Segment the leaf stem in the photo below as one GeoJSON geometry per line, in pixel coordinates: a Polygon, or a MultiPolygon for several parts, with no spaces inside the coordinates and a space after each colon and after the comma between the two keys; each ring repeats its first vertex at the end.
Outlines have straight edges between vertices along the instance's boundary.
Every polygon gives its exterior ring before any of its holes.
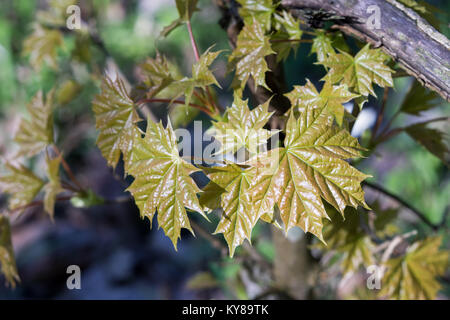
{"type": "Polygon", "coordinates": [[[79,181],[78,181],[70,167],[66,161],[62,156],[62,154],[59,149],[56,145],[53,145],[53,148],[58,157],[62,158],[61,159],[61,163],[69,178],[76,186],[78,189],[78,191],[84,191],[84,189],[79,181]]]}

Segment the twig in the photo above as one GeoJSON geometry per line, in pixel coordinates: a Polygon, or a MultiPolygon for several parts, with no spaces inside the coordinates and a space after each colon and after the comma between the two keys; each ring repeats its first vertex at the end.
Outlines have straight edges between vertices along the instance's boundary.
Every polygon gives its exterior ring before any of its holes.
{"type": "Polygon", "coordinates": [[[448,215],[448,206],[442,220],[439,224],[435,224],[428,220],[425,214],[420,211],[398,196],[394,194],[380,186],[374,183],[364,181],[362,184],[383,194],[389,197],[397,202],[421,219],[423,222],[435,231],[444,226],[446,219],[448,215]]]}
{"type": "Polygon", "coordinates": [[[381,106],[379,110],[376,122],[373,128],[371,140],[373,141],[373,139],[377,136],[378,132],[379,129],[382,123],[385,109],[386,106],[389,93],[389,87],[385,87],[384,90],[383,98],[381,106]]]}
{"type": "Polygon", "coordinates": [[[53,148],[58,157],[62,158],[61,159],[61,163],[68,176],[72,182],[76,185],[79,190],[77,191],[84,191],[84,189],[75,176],[72,171],[70,167],[63,157],[59,149],[56,145],[53,145],[53,148]]]}
{"type": "Polygon", "coordinates": [[[199,224],[197,223],[193,220],[191,220],[190,223],[195,233],[198,234],[209,242],[210,242],[212,246],[219,250],[222,254],[226,254],[227,249],[226,245],[212,235],[207,231],[199,224]]]}

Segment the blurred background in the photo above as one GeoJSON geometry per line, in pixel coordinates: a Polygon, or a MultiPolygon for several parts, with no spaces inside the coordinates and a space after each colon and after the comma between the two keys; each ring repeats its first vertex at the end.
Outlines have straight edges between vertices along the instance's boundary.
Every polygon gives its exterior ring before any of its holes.
{"type": "MultiPolygon", "coordinates": [[[[142,220],[133,202],[78,209],[61,202],[56,207],[54,222],[39,208],[29,210],[12,222],[13,241],[21,282],[15,289],[5,287],[0,276],[0,299],[30,298],[77,299],[147,299],[248,298],[258,285],[243,269],[239,248],[233,261],[210,240],[184,232],[176,253],[170,241],[157,226],[156,219],[151,230],[149,220],[142,220]],[[70,265],[80,265],[82,272],[82,290],[68,290],[66,286],[66,268],[70,265]]],[[[114,173],[106,164],[95,144],[96,134],[91,102],[98,91],[101,78],[104,71],[119,70],[133,85],[139,81],[138,65],[158,50],[179,66],[182,74],[189,74],[194,59],[186,28],[180,26],[166,38],[159,38],[160,31],[178,16],[173,0],[109,0],[77,1],[84,21],[97,33],[100,43],[95,44],[81,35],[64,32],[63,42],[56,52],[56,69],[44,61],[37,66],[30,63],[30,54],[24,50],[24,41],[35,31],[37,19],[46,19],[41,12],[49,12],[49,3],[43,0],[0,0],[0,154],[7,159],[14,151],[13,136],[32,96],[41,89],[47,92],[54,87],[61,107],[56,118],[57,142],[80,181],[108,200],[122,196],[129,181],[123,181],[120,168],[114,173]]],[[[394,139],[380,146],[374,154],[358,163],[358,169],[374,176],[372,180],[405,199],[428,216],[432,222],[439,223],[449,203],[450,189],[450,172],[442,162],[403,133],[394,139]]],[[[223,89],[217,91],[220,104],[228,107],[232,101],[231,79],[226,70],[226,60],[230,50],[226,33],[220,26],[221,14],[212,1],[203,0],[198,6],[203,9],[194,15],[192,25],[200,50],[204,51],[214,44],[214,50],[226,50],[214,64],[215,74],[223,89]]],[[[303,85],[306,77],[317,85],[325,73],[323,67],[315,64],[315,55],[310,54],[310,44],[302,44],[296,54],[291,54],[285,63],[286,79],[290,89],[294,84],[303,85]]],[[[209,118],[191,111],[188,116],[164,105],[152,105],[152,113],[163,120],[169,112],[174,126],[192,128],[192,119],[203,120],[204,130],[209,126],[209,118]]],[[[364,139],[367,129],[373,126],[380,102],[372,97],[358,119],[352,134],[364,139]]],[[[397,78],[386,107],[388,118],[395,114],[413,82],[409,77],[397,78]]],[[[253,234],[253,246],[270,262],[275,255],[268,225],[258,225],[253,234]]],[[[419,117],[400,114],[393,125],[401,126],[439,116],[450,116],[449,104],[438,97],[437,107],[419,117]]],[[[442,10],[435,15],[440,18],[443,33],[449,36],[448,16],[450,1],[427,1],[442,10]]],[[[36,156],[28,164],[38,172],[42,172],[44,160],[36,156]]],[[[322,298],[346,298],[335,292],[326,294],[322,298]]],[[[217,221],[203,226],[212,233],[217,221]]],[[[450,286],[443,289],[442,297],[450,295],[450,286]]],[[[415,228],[421,230],[427,228],[415,220],[415,228]]],[[[197,176],[199,185],[204,185],[208,180],[197,176]]],[[[0,194],[0,205],[6,204],[6,197],[0,194]]],[[[377,96],[382,97],[384,92],[377,87],[377,96]]],[[[449,234],[444,241],[449,248],[449,234]]],[[[350,41],[350,46],[357,47],[357,43],[350,41]]],[[[222,236],[216,235],[217,240],[223,241],[222,236]]]]}

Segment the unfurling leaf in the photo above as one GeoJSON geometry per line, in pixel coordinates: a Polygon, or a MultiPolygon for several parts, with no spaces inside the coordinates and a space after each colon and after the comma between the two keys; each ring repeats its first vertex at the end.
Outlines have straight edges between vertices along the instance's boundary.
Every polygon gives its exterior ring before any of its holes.
{"type": "Polygon", "coordinates": [[[417,242],[411,245],[407,250],[404,256],[393,258],[387,261],[385,265],[387,269],[382,280],[383,285],[379,294],[382,297],[405,300],[428,299],[435,299],[436,295],[440,288],[440,284],[436,279],[437,276],[442,276],[445,272],[447,268],[449,260],[449,251],[439,249],[442,241],[442,237],[431,237],[421,241],[417,242]]]}
{"type": "MultiPolygon", "coordinates": [[[[424,122],[409,126],[405,128],[406,133],[414,140],[416,141],[424,147],[430,152],[440,159],[448,166],[450,166],[450,159],[449,138],[448,134],[439,130],[432,128],[427,127],[428,122],[424,122]]],[[[447,125],[450,123],[447,119],[447,125]]]]}
{"type": "Polygon", "coordinates": [[[375,83],[382,87],[393,87],[392,73],[393,71],[384,63],[389,57],[379,49],[370,49],[368,44],[363,48],[353,57],[349,54],[342,51],[338,54],[333,54],[323,61],[321,63],[330,69],[324,79],[328,79],[333,83],[341,82],[351,88],[354,92],[366,97],[370,94],[376,96],[371,83],[375,83]]]}
{"type": "Polygon", "coordinates": [[[148,58],[144,63],[140,65],[140,69],[143,77],[144,77],[143,83],[145,88],[147,98],[151,98],[155,96],[171,84],[179,79],[173,75],[171,70],[171,66],[166,58],[162,54],[157,53],[156,58],[148,58]]]}
{"type": "Polygon", "coordinates": [[[47,168],[47,176],[49,180],[45,185],[43,189],[45,193],[44,198],[44,209],[50,216],[53,220],[54,212],[54,208],[56,200],[56,196],[63,191],[60,181],[59,170],[61,162],[61,155],[53,159],[46,158],[47,168]]]}
{"type": "Polygon", "coordinates": [[[96,119],[96,128],[100,131],[97,140],[97,144],[100,149],[103,156],[109,165],[115,168],[122,152],[126,165],[130,160],[130,152],[133,147],[134,136],[139,135],[139,130],[135,124],[140,120],[133,102],[126,91],[123,81],[118,78],[114,81],[105,76],[102,85],[100,94],[96,96],[93,102],[93,109],[96,119]]]}
{"type": "Polygon", "coordinates": [[[212,182],[216,184],[225,190],[220,196],[220,205],[223,209],[223,213],[220,221],[214,233],[223,233],[224,237],[228,244],[230,257],[233,257],[236,247],[242,244],[245,239],[250,240],[252,230],[257,221],[257,217],[254,213],[249,191],[250,184],[253,178],[254,169],[243,169],[233,163],[223,167],[204,168],[212,182]]]}
{"type": "Polygon", "coordinates": [[[326,81],[320,93],[316,89],[314,85],[307,79],[306,85],[302,86],[294,86],[294,90],[285,95],[289,98],[294,109],[301,112],[304,108],[308,107],[326,108],[330,114],[336,118],[337,123],[341,126],[343,121],[345,110],[343,104],[348,101],[359,96],[350,92],[345,84],[342,84],[338,86],[334,86],[328,81],[326,81]]]}
{"type": "Polygon", "coordinates": [[[34,29],[34,33],[32,34],[25,40],[23,50],[25,54],[30,55],[30,63],[34,68],[39,70],[42,66],[44,62],[48,64],[52,69],[57,69],[57,48],[61,46],[63,42],[63,38],[61,32],[58,30],[53,30],[47,29],[39,25],[35,25],[34,29]]]}
{"type": "Polygon", "coordinates": [[[22,119],[17,133],[14,139],[20,148],[19,155],[32,156],[42,151],[53,142],[53,91],[49,92],[46,97],[46,101],[44,102],[43,94],[40,90],[32,99],[30,103],[28,104],[27,109],[30,115],[30,119],[28,120],[22,119]]]}
{"type": "Polygon", "coordinates": [[[367,207],[364,200],[364,192],[359,184],[368,176],[353,168],[345,159],[359,157],[361,148],[357,140],[350,135],[347,130],[341,129],[333,124],[333,118],[326,112],[325,108],[318,108],[307,106],[300,115],[297,121],[291,112],[287,123],[284,147],[271,150],[259,156],[262,161],[268,161],[270,168],[266,169],[261,173],[257,173],[252,184],[251,192],[257,216],[273,211],[275,203],[279,208],[286,232],[295,225],[301,228],[306,232],[310,232],[323,241],[322,232],[323,223],[321,218],[328,217],[323,205],[322,197],[342,213],[347,205],[355,207],[359,205],[367,207]]]}
{"type": "Polygon", "coordinates": [[[211,132],[214,136],[221,144],[221,148],[220,153],[224,154],[229,153],[233,154],[243,147],[250,152],[255,153],[258,146],[265,143],[275,132],[267,130],[263,128],[274,112],[268,112],[268,109],[270,100],[252,110],[248,108],[248,100],[242,100],[235,92],[232,107],[227,109],[222,121],[212,122],[211,132]]]}
{"type": "Polygon", "coordinates": [[[4,214],[0,214],[0,261],[1,271],[5,277],[6,280],[9,285],[14,288],[16,284],[16,282],[20,282],[20,279],[17,270],[15,258],[11,240],[11,234],[9,220],[4,214]]]}
{"type": "Polygon", "coordinates": [[[186,22],[190,20],[194,12],[198,10],[197,6],[198,0],[175,0],[177,9],[180,17],[173,21],[170,25],[165,27],[161,33],[161,36],[165,37],[167,36],[174,30],[178,27],[182,25],[186,22]]]}
{"type": "Polygon", "coordinates": [[[0,188],[6,193],[10,195],[9,204],[9,208],[12,210],[25,206],[33,200],[42,188],[45,183],[31,171],[23,166],[22,165],[14,166],[8,163],[4,163],[10,174],[0,176],[0,188]]]}
{"type": "Polygon", "coordinates": [[[291,50],[296,51],[300,43],[301,38],[303,33],[299,26],[299,21],[286,11],[283,11],[283,15],[275,15],[276,26],[277,32],[271,36],[273,50],[277,53],[277,62],[284,60],[289,56],[291,50]]]}
{"type": "Polygon", "coordinates": [[[251,24],[246,24],[238,36],[236,48],[233,51],[229,58],[230,63],[235,65],[236,71],[236,75],[240,82],[240,87],[244,88],[250,76],[252,76],[255,81],[255,86],[262,86],[268,89],[265,80],[265,75],[266,71],[269,71],[265,58],[268,55],[276,53],[272,49],[269,41],[269,37],[265,35],[264,29],[257,20],[253,20],[251,24]]]}
{"type": "Polygon", "coordinates": [[[169,122],[166,130],[161,123],[154,123],[150,118],[147,122],[147,129],[144,137],[136,137],[134,143],[132,161],[129,168],[129,173],[136,178],[128,189],[133,195],[142,217],[148,217],[151,222],[156,210],[158,214],[158,223],[177,248],[177,241],[180,236],[181,228],[185,228],[193,232],[185,208],[198,212],[207,219],[196,195],[201,191],[189,175],[199,170],[184,160],[179,155],[175,134],[169,122]]]}

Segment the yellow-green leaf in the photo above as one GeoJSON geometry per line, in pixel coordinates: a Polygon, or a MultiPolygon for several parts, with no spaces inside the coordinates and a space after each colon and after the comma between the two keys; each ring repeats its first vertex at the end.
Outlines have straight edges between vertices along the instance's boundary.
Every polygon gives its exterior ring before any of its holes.
{"type": "Polygon", "coordinates": [[[322,230],[323,225],[322,218],[328,217],[323,205],[322,197],[342,213],[346,206],[356,207],[360,205],[366,206],[364,199],[364,193],[360,184],[367,176],[351,166],[345,159],[359,156],[360,146],[357,140],[350,135],[347,130],[338,127],[333,123],[333,119],[324,109],[307,106],[297,121],[291,112],[287,124],[284,148],[277,148],[259,156],[260,161],[268,161],[270,166],[256,175],[251,190],[257,216],[273,211],[275,203],[279,208],[286,232],[295,225],[301,228],[306,232],[310,232],[323,241],[322,230]]]}
{"type": "Polygon", "coordinates": [[[27,109],[30,116],[30,120],[22,119],[17,133],[15,136],[14,141],[20,146],[19,155],[32,156],[44,150],[49,144],[53,143],[53,93],[52,91],[48,93],[44,102],[43,94],[40,90],[32,99],[30,103],[27,105],[27,109]]]}
{"type": "Polygon", "coordinates": [[[424,240],[416,242],[410,246],[404,256],[393,258],[387,261],[385,265],[387,269],[382,280],[382,287],[379,296],[394,299],[410,300],[423,299],[435,299],[438,291],[440,290],[440,285],[436,278],[438,276],[442,276],[447,270],[449,259],[449,251],[445,250],[438,250],[442,242],[442,237],[430,237],[424,240]]]}
{"type": "Polygon", "coordinates": [[[206,169],[209,179],[226,191],[220,195],[220,205],[223,210],[223,215],[214,233],[222,233],[227,241],[229,249],[230,257],[232,257],[237,246],[241,245],[245,239],[250,240],[252,230],[257,221],[257,217],[254,213],[249,191],[250,184],[253,178],[254,169],[243,169],[234,164],[229,164],[223,167],[215,167],[206,169]]]}
{"type": "Polygon", "coordinates": [[[133,146],[134,137],[139,134],[139,129],[134,124],[140,120],[133,102],[129,96],[125,88],[122,80],[118,78],[114,81],[105,76],[102,85],[100,94],[96,96],[93,102],[93,110],[95,114],[96,122],[96,127],[99,131],[99,135],[97,139],[97,144],[100,149],[103,156],[107,161],[108,165],[115,167],[120,157],[122,151],[126,163],[130,161],[129,157],[130,151],[133,146]]]}
{"type": "Polygon", "coordinates": [[[158,214],[158,223],[177,248],[177,241],[180,236],[181,228],[185,228],[193,232],[186,212],[186,208],[199,213],[207,219],[197,197],[197,193],[201,191],[190,176],[194,172],[199,170],[179,156],[175,134],[170,124],[165,129],[161,123],[154,123],[150,118],[147,122],[147,129],[144,137],[136,137],[134,143],[132,161],[129,168],[129,173],[136,179],[128,189],[133,195],[142,217],[148,217],[151,222],[156,210],[158,214]]]}
{"type": "Polygon", "coordinates": [[[61,155],[53,159],[46,158],[46,162],[47,166],[46,170],[48,181],[43,188],[45,193],[44,198],[44,209],[50,216],[53,220],[54,212],[54,208],[56,200],[56,196],[63,191],[60,181],[59,170],[61,162],[61,155]]]}
{"type": "Polygon", "coordinates": [[[283,11],[281,15],[275,14],[276,28],[276,33],[271,36],[273,50],[277,53],[277,62],[284,60],[289,56],[291,50],[297,51],[303,32],[299,26],[299,21],[295,18],[287,11],[283,11]]]}
{"type": "Polygon", "coordinates": [[[306,85],[302,86],[294,86],[294,90],[286,94],[295,110],[301,111],[308,106],[320,108],[326,107],[329,113],[333,115],[336,119],[337,122],[341,127],[345,111],[343,104],[348,101],[357,97],[358,95],[352,93],[348,90],[347,85],[343,84],[337,86],[332,84],[328,81],[326,81],[320,93],[317,90],[313,84],[307,79],[306,85]]]}
{"type": "Polygon", "coordinates": [[[393,71],[384,62],[390,58],[379,49],[370,49],[368,44],[363,48],[353,57],[349,54],[342,51],[338,54],[333,54],[323,61],[321,63],[330,69],[324,79],[328,79],[333,83],[341,82],[345,84],[355,92],[363,96],[371,95],[376,96],[371,83],[375,83],[382,87],[393,87],[392,75],[393,71]]]}
{"type": "Polygon", "coordinates": [[[233,154],[243,147],[255,154],[258,146],[265,143],[275,132],[267,130],[263,128],[274,112],[268,112],[269,101],[251,110],[248,108],[248,100],[242,100],[236,92],[234,95],[234,101],[231,107],[227,109],[222,121],[212,122],[213,126],[210,131],[221,144],[221,148],[220,152],[224,154],[229,153],[233,154]]]}
{"type": "Polygon", "coordinates": [[[39,70],[42,67],[43,63],[47,63],[50,68],[57,69],[57,49],[61,46],[63,42],[63,38],[61,32],[58,30],[51,30],[41,26],[42,25],[35,25],[33,34],[32,34],[25,39],[23,50],[24,54],[29,55],[30,63],[34,68],[39,70]]]}
{"type": "Polygon", "coordinates": [[[330,57],[330,56],[335,54],[335,49],[334,51],[332,41],[330,37],[328,37],[324,31],[317,31],[317,35],[314,37],[313,42],[311,49],[311,53],[315,53],[317,56],[317,61],[321,63],[323,62],[330,57]]]}
{"type": "Polygon", "coordinates": [[[10,173],[5,175],[0,176],[0,188],[6,193],[10,195],[9,202],[9,208],[12,210],[25,206],[33,200],[42,188],[45,183],[31,171],[22,165],[14,166],[5,162],[5,166],[10,173]]]}
{"type": "Polygon", "coordinates": [[[238,36],[236,48],[233,51],[229,58],[231,64],[235,65],[236,75],[240,82],[240,87],[244,88],[250,76],[252,76],[255,81],[255,86],[262,86],[268,89],[265,80],[265,75],[266,71],[269,71],[268,66],[265,60],[265,56],[276,53],[272,49],[269,41],[269,37],[265,35],[263,27],[257,20],[253,19],[252,23],[246,24],[238,36]]]}
{"type": "Polygon", "coordinates": [[[270,31],[272,24],[271,25],[272,16],[275,12],[277,5],[273,4],[273,0],[237,0],[241,6],[239,8],[239,14],[244,20],[244,24],[251,24],[255,18],[261,24],[265,31],[270,31]]]}
{"type": "Polygon", "coordinates": [[[4,214],[0,214],[0,259],[1,271],[5,277],[6,281],[14,288],[16,284],[16,282],[20,282],[20,280],[17,269],[16,264],[14,253],[11,240],[11,234],[9,220],[4,214]]]}

